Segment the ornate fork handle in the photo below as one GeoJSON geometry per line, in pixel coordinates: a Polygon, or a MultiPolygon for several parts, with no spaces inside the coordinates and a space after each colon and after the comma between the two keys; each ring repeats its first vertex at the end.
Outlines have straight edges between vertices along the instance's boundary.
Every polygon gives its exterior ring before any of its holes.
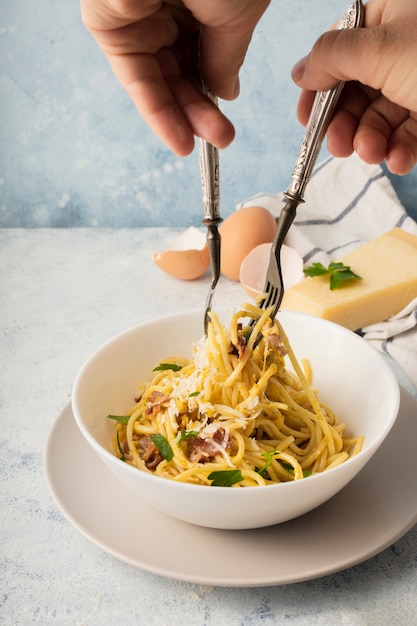
{"type": "MultiPolygon", "coordinates": [[[[307,126],[305,135],[300,148],[289,186],[285,194],[289,198],[302,202],[306,186],[309,181],[330,121],[340,94],[344,84],[343,80],[330,90],[317,92],[307,126]]],[[[364,8],[361,0],[356,0],[349,7],[338,25],[338,29],[347,29],[358,28],[363,23],[364,8]]]]}
{"type": "MultiPolygon", "coordinates": [[[[207,225],[207,243],[209,252],[212,275],[211,283],[207,297],[204,316],[204,329],[206,334],[212,302],[216,286],[220,276],[220,263],[221,237],[217,226],[222,220],[220,213],[220,177],[219,154],[217,147],[203,139],[198,138],[200,174],[204,215],[203,224],[207,225]]],[[[202,93],[211,99],[217,107],[217,97],[210,92],[204,80],[200,67],[200,58],[199,39],[197,39],[195,58],[202,93]]]]}
{"type": "MultiPolygon", "coordinates": [[[[198,141],[199,149],[199,157],[202,195],[204,215],[204,223],[210,223],[214,221],[221,221],[220,210],[220,188],[219,157],[218,148],[199,137],[198,141]]],[[[217,97],[210,93],[202,78],[201,85],[203,93],[206,95],[217,105],[217,97]]]]}
{"type": "Polygon", "coordinates": [[[209,315],[216,286],[220,276],[220,266],[221,238],[218,226],[222,219],[220,213],[220,194],[219,159],[218,148],[202,139],[199,139],[199,153],[200,169],[204,218],[203,222],[207,227],[207,234],[206,238],[209,252],[212,274],[211,283],[207,297],[204,316],[204,328],[206,335],[209,319],[209,315]]]}

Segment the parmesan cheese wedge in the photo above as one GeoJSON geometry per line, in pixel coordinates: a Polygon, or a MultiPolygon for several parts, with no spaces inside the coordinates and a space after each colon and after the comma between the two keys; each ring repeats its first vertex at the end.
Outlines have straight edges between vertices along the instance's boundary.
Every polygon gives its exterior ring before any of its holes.
{"type": "Polygon", "coordinates": [[[283,296],[282,309],[304,312],[333,321],[351,330],[356,330],[375,323],[380,322],[401,311],[413,298],[417,297],[417,236],[397,228],[395,228],[369,242],[339,260],[350,267],[352,271],[361,276],[361,280],[348,281],[334,291],[329,290],[329,276],[320,276],[306,279],[288,289],[283,296]]]}

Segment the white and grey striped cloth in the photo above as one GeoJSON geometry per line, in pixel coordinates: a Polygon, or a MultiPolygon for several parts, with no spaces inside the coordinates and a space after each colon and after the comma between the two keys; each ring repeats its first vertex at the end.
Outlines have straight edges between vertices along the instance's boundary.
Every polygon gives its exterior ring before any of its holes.
{"type": "MultiPolygon", "coordinates": [[[[287,236],[286,243],[297,250],[306,265],[319,261],[326,265],[332,260],[337,260],[368,241],[393,228],[398,227],[417,235],[417,224],[406,212],[387,177],[380,166],[364,164],[355,154],[346,159],[329,158],[316,166],[305,194],[305,203],[298,207],[296,219],[287,236]]],[[[399,314],[387,321],[362,329],[365,338],[376,348],[393,358],[417,390],[417,299],[399,314]]],[[[266,207],[277,217],[284,202],[283,193],[260,193],[238,204],[237,209],[254,205],[266,207]]]]}

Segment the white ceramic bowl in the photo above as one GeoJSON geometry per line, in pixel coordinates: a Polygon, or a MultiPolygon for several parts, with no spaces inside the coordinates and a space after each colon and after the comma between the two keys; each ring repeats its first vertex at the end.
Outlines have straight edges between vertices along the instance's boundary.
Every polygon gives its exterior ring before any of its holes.
{"type": "MultiPolygon", "coordinates": [[[[169,355],[191,357],[192,343],[202,336],[203,315],[201,311],[191,311],[164,317],[144,323],[117,336],[97,350],[80,370],[73,389],[72,402],[75,419],[86,440],[110,470],[141,499],[170,516],[202,526],[226,529],[244,529],[268,526],[290,520],[315,508],[340,491],[365,465],[383,442],[395,421],[399,406],[399,388],[395,376],[381,355],[357,335],[331,322],[299,313],[281,312],[279,318],[299,359],[307,356],[313,368],[313,385],[319,389],[321,399],[331,407],[347,425],[351,435],[364,434],[365,442],[361,453],[337,467],[299,481],[268,486],[243,488],[211,487],[179,483],[143,472],[119,460],[110,450],[114,425],[106,416],[110,414],[123,414],[131,405],[140,381],[149,379],[151,369],[169,355]]],[[[225,324],[229,323],[232,311],[221,311],[220,316],[225,324]]],[[[103,470],[103,490],[106,474],[103,470]]]]}

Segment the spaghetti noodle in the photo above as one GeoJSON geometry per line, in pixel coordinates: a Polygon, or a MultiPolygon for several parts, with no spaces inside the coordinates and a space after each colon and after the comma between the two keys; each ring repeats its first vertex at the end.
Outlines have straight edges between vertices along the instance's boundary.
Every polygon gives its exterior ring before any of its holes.
{"type": "Polygon", "coordinates": [[[339,465],[360,451],[364,438],[347,436],[345,426],[330,408],[321,402],[311,384],[311,372],[307,361],[300,365],[278,320],[271,321],[269,309],[265,310],[246,303],[232,318],[230,328],[223,327],[215,313],[211,312],[207,336],[194,345],[191,360],[174,357],[168,358],[155,369],[151,380],[140,385],[140,397],[126,416],[107,416],[116,420],[114,446],[116,455],[137,468],[169,479],[197,484],[241,487],[266,485],[297,480],[339,465]],[[292,366],[292,372],[285,365],[286,354],[292,366]],[[253,348],[259,332],[263,336],[258,345],[253,348]]]}

